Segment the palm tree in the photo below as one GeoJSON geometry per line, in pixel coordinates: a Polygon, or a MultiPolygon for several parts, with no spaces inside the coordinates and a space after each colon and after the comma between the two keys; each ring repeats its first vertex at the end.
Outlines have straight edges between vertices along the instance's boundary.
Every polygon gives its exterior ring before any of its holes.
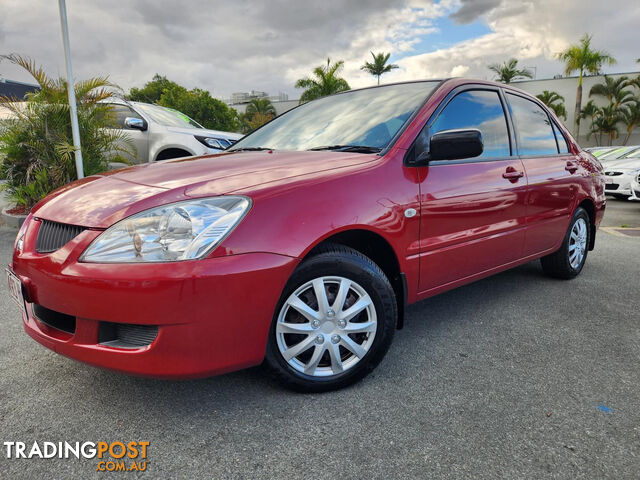
{"type": "Polygon", "coordinates": [[[626,129],[626,136],[622,145],[626,145],[630,137],[632,132],[635,127],[640,126],[640,100],[636,99],[632,102],[629,102],[621,111],[621,122],[625,125],[626,129]]]}
{"type": "Polygon", "coordinates": [[[512,81],[519,78],[533,78],[532,72],[526,68],[522,69],[518,69],[518,59],[512,58],[500,64],[495,63],[488,66],[489,69],[496,73],[496,80],[502,83],[508,84],[512,81]]]}
{"type": "Polygon", "coordinates": [[[332,65],[330,59],[331,58],[327,58],[327,66],[317,66],[313,71],[314,78],[307,77],[297,80],[295,87],[305,89],[300,98],[300,103],[302,103],[329,95],[344,91],[350,90],[350,86],[344,78],[337,76],[338,72],[344,67],[344,61],[340,60],[332,65]]]}
{"type": "MultiPolygon", "coordinates": [[[[0,133],[0,177],[8,182],[4,187],[16,204],[29,208],[50,192],[77,178],[74,158],[75,148],[72,141],[70,111],[67,92],[68,86],[66,79],[50,77],[30,59],[17,55],[0,56],[22,68],[34,78],[40,87],[39,91],[28,94],[25,103],[20,99],[0,96],[0,105],[10,110],[13,114],[0,133]]],[[[127,157],[135,156],[135,152],[131,139],[125,131],[104,128],[114,119],[110,106],[98,101],[111,97],[116,87],[105,77],[96,77],[74,83],[84,171],[87,176],[106,170],[110,161],[128,163],[127,157]]]]}
{"type": "MultiPolygon", "coordinates": [[[[595,122],[596,118],[600,113],[600,108],[596,106],[593,100],[589,100],[587,104],[581,109],[580,118],[585,119],[589,118],[591,121],[589,134],[588,132],[587,136],[588,140],[592,134],[597,133],[595,122]]],[[[600,144],[598,136],[595,136],[597,145],[601,145],[600,144]]]]}
{"type": "MultiPolygon", "coordinates": [[[[608,145],[611,146],[614,139],[618,137],[619,134],[617,126],[618,123],[621,119],[621,112],[615,109],[613,104],[609,104],[608,106],[601,108],[594,122],[594,126],[593,130],[599,133],[600,137],[604,134],[609,136],[609,140],[608,145]]],[[[602,142],[601,138],[600,142],[602,142]]]]}
{"type": "Polygon", "coordinates": [[[623,105],[628,102],[633,101],[634,93],[626,88],[631,85],[627,76],[618,77],[618,79],[614,79],[606,75],[604,77],[605,82],[603,83],[596,84],[590,89],[589,96],[599,95],[605,97],[612,105],[613,103],[615,109],[619,109],[623,105]]]}
{"type": "Polygon", "coordinates": [[[365,71],[372,75],[377,77],[377,84],[380,85],[380,78],[382,74],[390,72],[393,69],[399,68],[399,66],[395,64],[387,64],[391,54],[382,52],[377,54],[370,52],[373,58],[373,63],[369,62],[365,62],[361,67],[361,70],[365,71]]]}
{"type": "Polygon", "coordinates": [[[561,117],[566,120],[566,109],[564,105],[564,97],[553,91],[544,90],[542,93],[535,96],[545,104],[545,105],[553,110],[557,117],[561,117]]]}
{"type": "Polygon", "coordinates": [[[604,51],[591,49],[591,35],[585,34],[580,40],[579,45],[572,45],[563,51],[557,54],[557,58],[565,62],[565,74],[568,75],[575,71],[579,71],[574,116],[574,134],[577,140],[579,137],[580,119],[580,115],[582,99],[582,83],[585,72],[592,74],[597,74],[605,63],[611,65],[615,64],[615,59],[604,51]]]}
{"type": "Polygon", "coordinates": [[[251,100],[247,106],[245,112],[247,115],[252,116],[258,113],[272,118],[276,116],[276,112],[275,108],[271,102],[268,98],[257,98],[251,100]]]}
{"type": "Polygon", "coordinates": [[[239,115],[240,131],[245,134],[249,133],[270,121],[276,116],[276,109],[268,98],[257,98],[250,101],[244,113],[239,115]]]}

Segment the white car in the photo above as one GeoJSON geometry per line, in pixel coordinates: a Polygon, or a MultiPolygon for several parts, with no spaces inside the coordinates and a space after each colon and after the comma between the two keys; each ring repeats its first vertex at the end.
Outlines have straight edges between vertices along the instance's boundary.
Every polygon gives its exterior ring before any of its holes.
{"type": "Polygon", "coordinates": [[[114,128],[126,130],[137,151],[137,158],[133,160],[137,163],[152,162],[162,160],[215,153],[221,152],[244,135],[240,134],[206,129],[195,121],[179,111],[168,108],[141,102],[130,102],[119,99],[110,99],[102,102],[110,105],[115,116],[115,123],[114,128]]]}
{"type": "Polygon", "coordinates": [[[638,174],[640,171],[640,149],[629,152],[619,159],[604,163],[605,193],[620,199],[625,199],[631,197],[635,200],[636,196],[632,189],[632,182],[637,179],[638,174]]]}
{"type": "Polygon", "coordinates": [[[640,170],[639,170],[632,180],[631,189],[632,197],[631,195],[630,199],[635,200],[640,200],[640,170]]]}

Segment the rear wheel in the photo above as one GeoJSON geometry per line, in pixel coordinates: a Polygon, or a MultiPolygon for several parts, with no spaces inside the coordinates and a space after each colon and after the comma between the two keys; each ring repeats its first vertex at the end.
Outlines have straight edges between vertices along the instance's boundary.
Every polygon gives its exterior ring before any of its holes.
{"type": "Polygon", "coordinates": [[[541,259],[541,263],[544,271],[547,275],[557,278],[566,279],[571,279],[578,275],[581,271],[585,263],[587,256],[591,230],[589,216],[583,208],[579,207],[575,212],[572,218],[561,248],[556,252],[541,259]]]}
{"type": "Polygon", "coordinates": [[[357,381],[372,371],[383,358],[392,340],[397,318],[397,313],[394,292],[387,278],[376,264],[355,250],[338,245],[324,248],[301,264],[292,276],[284,290],[275,313],[269,336],[265,365],[277,379],[287,387],[301,391],[319,392],[341,388],[357,381]]]}

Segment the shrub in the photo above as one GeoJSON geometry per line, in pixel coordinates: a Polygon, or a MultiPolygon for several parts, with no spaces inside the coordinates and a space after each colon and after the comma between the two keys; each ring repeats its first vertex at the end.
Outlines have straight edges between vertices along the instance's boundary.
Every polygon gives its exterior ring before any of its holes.
{"type": "MultiPolygon", "coordinates": [[[[40,87],[38,92],[28,94],[25,102],[15,98],[0,97],[0,105],[11,110],[13,117],[5,121],[0,132],[0,177],[8,182],[3,187],[17,205],[30,208],[50,192],[72,181],[77,179],[71,129],[70,111],[67,94],[67,83],[63,78],[55,79],[49,78],[33,61],[16,55],[2,57],[23,68],[35,78],[40,87]]],[[[74,85],[75,90],[84,170],[86,176],[106,170],[110,161],[129,163],[126,157],[135,155],[133,144],[125,132],[103,128],[113,121],[109,106],[97,102],[111,96],[115,87],[105,78],[99,77],[79,82],[74,85]]]]}

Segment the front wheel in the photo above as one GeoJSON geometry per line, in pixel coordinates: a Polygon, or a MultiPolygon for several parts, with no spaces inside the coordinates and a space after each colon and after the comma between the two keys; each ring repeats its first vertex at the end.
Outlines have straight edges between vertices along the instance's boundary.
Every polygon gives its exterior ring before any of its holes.
{"type": "Polygon", "coordinates": [[[316,392],[332,390],[344,387],[357,381],[372,371],[383,358],[391,343],[397,320],[397,310],[394,292],[387,278],[378,266],[368,258],[353,249],[339,245],[333,245],[324,248],[301,264],[293,274],[284,290],[274,316],[267,347],[265,365],[275,378],[287,387],[299,391],[316,392]]]}
{"type": "Polygon", "coordinates": [[[557,252],[541,258],[541,262],[544,272],[548,275],[552,277],[564,279],[571,279],[578,275],[581,271],[585,263],[587,256],[591,230],[589,214],[580,206],[575,212],[573,216],[561,247],[557,252]]]}

